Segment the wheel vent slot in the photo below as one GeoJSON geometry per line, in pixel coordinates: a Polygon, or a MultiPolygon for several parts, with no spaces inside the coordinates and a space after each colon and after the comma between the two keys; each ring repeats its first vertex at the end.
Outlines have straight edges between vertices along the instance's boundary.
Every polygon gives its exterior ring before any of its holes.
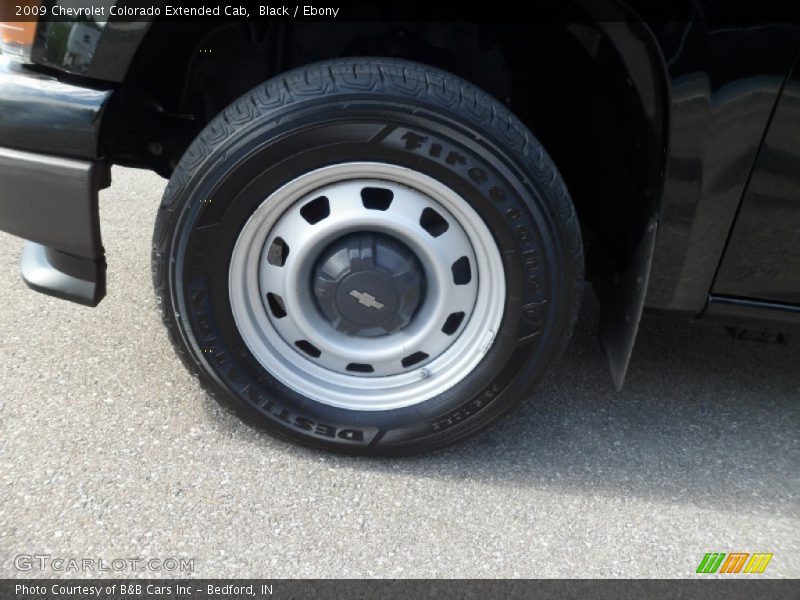
{"type": "Polygon", "coordinates": [[[428,358],[429,355],[423,352],[416,352],[408,356],[407,356],[401,360],[401,363],[404,368],[410,367],[428,358]]]}
{"type": "Polygon", "coordinates": [[[327,218],[330,214],[330,207],[328,198],[324,196],[320,196],[304,205],[300,210],[301,216],[310,224],[315,224],[327,218]]]}
{"type": "Polygon", "coordinates": [[[424,208],[420,217],[420,226],[432,236],[437,237],[445,233],[449,228],[449,224],[438,212],[431,208],[424,208]]]}
{"type": "Polygon", "coordinates": [[[377,210],[384,211],[388,209],[392,202],[394,195],[392,191],[387,189],[382,188],[366,187],[361,190],[361,196],[364,207],[371,210],[377,210]]]}
{"type": "Polygon", "coordinates": [[[270,310],[274,317],[278,319],[284,318],[287,314],[285,307],[284,301],[279,295],[272,293],[267,293],[267,302],[270,310]]]}
{"type": "Polygon", "coordinates": [[[283,267],[289,255],[289,245],[280,237],[276,237],[270,246],[267,255],[267,260],[270,265],[283,267]]]}
{"type": "Polygon", "coordinates": [[[472,278],[470,263],[468,257],[463,256],[454,262],[451,268],[455,285],[464,285],[469,284],[472,278]]]}
{"type": "Polygon", "coordinates": [[[312,344],[306,340],[300,340],[295,342],[295,346],[313,358],[317,358],[321,355],[321,351],[316,347],[312,344]]]}
{"type": "Polygon", "coordinates": [[[453,335],[457,331],[461,324],[465,316],[465,312],[454,312],[449,315],[445,323],[442,328],[442,332],[448,335],[453,335]]]}
{"type": "Polygon", "coordinates": [[[349,363],[346,368],[347,371],[361,373],[371,373],[375,371],[371,364],[354,363],[349,363]]]}

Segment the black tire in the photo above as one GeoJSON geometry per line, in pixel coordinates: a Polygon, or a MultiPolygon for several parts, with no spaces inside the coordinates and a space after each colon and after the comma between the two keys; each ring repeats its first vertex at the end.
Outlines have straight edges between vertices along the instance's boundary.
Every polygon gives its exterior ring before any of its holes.
{"type": "Polygon", "coordinates": [[[392,59],[365,58],[336,60],[295,69],[253,89],[217,116],[191,145],[176,168],[163,197],[154,231],[152,271],[155,289],[173,345],[185,364],[224,407],[277,437],[314,447],[366,455],[401,455],[437,449],[484,429],[519,401],[566,346],[577,317],[583,273],[581,234],[567,189],[553,162],[528,129],[499,102],[460,78],[428,66],[392,59]],[[502,252],[507,290],[501,330],[479,365],[451,390],[414,406],[386,411],[354,411],[333,407],[302,396],[265,371],[241,339],[232,315],[227,290],[228,265],[234,243],[245,221],[270,192],[303,172],[346,160],[382,161],[416,169],[456,190],[486,222],[502,252]],[[430,153],[430,145],[404,143],[398,134],[403,131],[436,141],[442,148],[430,153]]]}

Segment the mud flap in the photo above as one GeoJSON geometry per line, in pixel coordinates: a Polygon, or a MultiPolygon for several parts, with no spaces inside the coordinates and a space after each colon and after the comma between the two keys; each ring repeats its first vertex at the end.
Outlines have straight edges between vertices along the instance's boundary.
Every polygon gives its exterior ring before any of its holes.
{"type": "Polygon", "coordinates": [[[656,218],[651,218],[648,222],[639,244],[626,271],[606,291],[600,298],[600,339],[607,357],[614,384],[618,390],[622,388],[632,353],[644,306],[654,252],[657,228],[656,218]]]}

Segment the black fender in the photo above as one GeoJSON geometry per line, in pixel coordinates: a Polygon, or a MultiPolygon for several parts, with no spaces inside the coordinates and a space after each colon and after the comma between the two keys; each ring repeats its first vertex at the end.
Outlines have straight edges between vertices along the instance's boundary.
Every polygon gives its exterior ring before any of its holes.
{"type": "MultiPolygon", "coordinates": [[[[630,83],[639,101],[645,124],[641,150],[652,157],[646,165],[648,186],[642,196],[642,218],[638,219],[631,239],[637,239],[636,250],[628,262],[595,284],[601,307],[600,336],[615,384],[621,388],[630,360],[646,298],[658,227],[661,194],[666,170],[667,152],[668,88],[666,70],[658,43],[644,22],[630,9],[612,0],[605,2],[578,0],[577,4],[588,19],[594,22],[611,42],[625,66],[630,83]]],[[[63,31],[57,36],[52,35],[56,28],[73,28],[85,26],[78,22],[42,22],[38,30],[32,57],[34,62],[68,73],[106,82],[122,83],[136,52],[144,41],[152,22],[149,18],[134,19],[111,18],[90,41],[84,56],[71,56],[67,62],[63,50],[53,45],[52,40],[65,36],[63,31]]],[[[120,0],[98,0],[95,4],[107,10],[120,0]]],[[[44,4],[51,7],[63,0],[45,0],[44,4]]],[[[162,6],[165,2],[154,0],[149,5],[162,6]]]]}

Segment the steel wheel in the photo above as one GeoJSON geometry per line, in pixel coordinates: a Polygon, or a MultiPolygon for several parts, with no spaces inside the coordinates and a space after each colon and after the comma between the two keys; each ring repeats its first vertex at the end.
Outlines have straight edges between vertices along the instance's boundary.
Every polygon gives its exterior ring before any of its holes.
{"type": "Polygon", "coordinates": [[[269,372],[294,391],[329,405],[352,410],[387,410],[418,404],[456,385],[476,366],[490,346],[503,317],[505,283],[500,253],[488,228],[474,210],[454,192],[428,176],[403,167],[378,163],[348,163],[323,168],[300,176],[266,198],[243,227],[232,253],[229,274],[229,296],[236,323],[250,351],[269,372]]]}

